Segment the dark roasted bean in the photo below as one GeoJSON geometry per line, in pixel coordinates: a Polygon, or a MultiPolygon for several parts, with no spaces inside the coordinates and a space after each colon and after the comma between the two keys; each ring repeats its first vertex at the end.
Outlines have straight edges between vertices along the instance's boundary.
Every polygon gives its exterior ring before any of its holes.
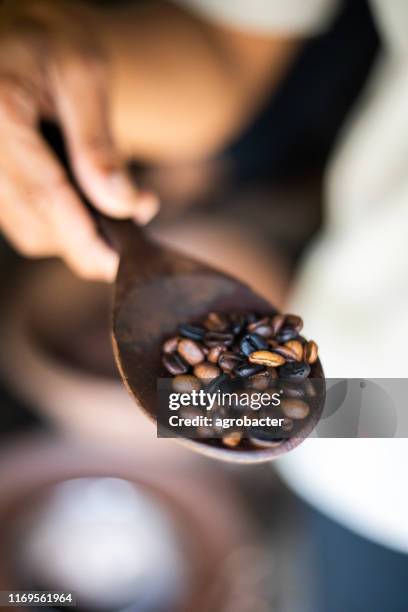
{"type": "Polygon", "coordinates": [[[254,375],[247,378],[245,382],[246,384],[246,388],[253,390],[260,391],[265,391],[270,387],[272,382],[270,373],[270,369],[264,371],[254,375]]]}
{"type": "Polygon", "coordinates": [[[261,318],[258,313],[252,312],[253,313],[248,313],[246,316],[246,321],[248,325],[257,321],[261,318]]]}
{"type": "Polygon", "coordinates": [[[180,374],[184,374],[188,371],[189,367],[187,363],[176,353],[164,353],[162,359],[162,363],[169,373],[175,376],[180,374]]]}
{"type": "Polygon", "coordinates": [[[226,392],[230,389],[231,383],[231,379],[229,375],[225,373],[223,373],[215,379],[213,379],[206,389],[206,392],[211,393],[216,393],[218,390],[226,392]]]}
{"type": "Polygon", "coordinates": [[[232,333],[226,332],[206,332],[204,338],[204,342],[208,347],[223,346],[229,346],[233,343],[234,337],[232,333]]]}
{"type": "Polygon", "coordinates": [[[280,343],[285,343],[298,337],[298,332],[293,328],[289,326],[284,325],[280,330],[278,334],[276,334],[276,340],[280,343]]]}
{"type": "Polygon", "coordinates": [[[268,317],[264,317],[260,319],[247,325],[247,329],[249,333],[256,332],[256,329],[258,326],[267,325],[269,324],[269,319],[268,317]]]}
{"type": "Polygon", "coordinates": [[[289,399],[283,399],[281,403],[281,408],[285,416],[291,419],[296,420],[300,420],[305,418],[309,415],[310,409],[309,405],[305,401],[298,399],[291,398],[289,399]]]}
{"type": "Polygon", "coordinates": [[[229,320],[226,314],[215,312],[210,312],[204,322],[205,328],[209,331],[213,331],[222,332],[226,331],[229,327],[229,320]]]}
{"type": "Polygon", "coordinates": [[[305,391],[304,384],[293,384],[286,382],[282,386],[283,392],[283,396],[286,398],[303,399],[305,396],[305,391]]]}
{"type": "Polygon", "coordinates": [[[199,325],[194,325],[184,324],[179,326],[179,332],[181,336],[194,340],[200,340],[203,338],[206,331],[205,328],[199,325]]]}
{"type": "Polygon", "coordinates": [[[230,351],[226,351],[219,357],[218,364],[224,372],[232,372],[235,367],[244,363],[244,359],[240,356],[230,351]]]}
{"type": "Polygon", "coordinates": [[[193,391],[199,391],[201,387],[201,383],[199,379],[195,376],[187,374],[183,374],[181,375],[177,375],[172,381],[172,386],[175,391],[181,393],[190,393],[193,391]]]}
{"type": "Polygon", "coordinates": [[[193,366],[198,364],[204,361],[204,354],[202,350],[197,342],[188,338],[183,338],[178,345],[178,353],[188,364],[193,366]]]}
{"type": "Polygon", "coordinates": [[[293,429],[294,425],[294,424],[293,420],[289,418],[285,418],[282,424],[282,430],[285,432],[289,432],[293,429]]]}
{"type": "Polygon", "coordinates": [[[285,439],[283,438],[274,437],[274,432],[267,429],[257,427],[253,427],[248,431],[251,444],[257,448],[265,448],[278,446],[285,439]]]}
{"type": "Polygon", "coordinates": [[[299,334],[303,327],[303,322],[302,318],[296,315],[291,314],[287,314],[285,317],[285,326],[288,326],[293,328],[299,334]]]}
{"type": "Polygon", "coordinates": [[[166,353],[172,353],[176,351],[177,349],[180,338],[177,335],[176,337],[169,338],[163,345],[163,352],[166,353]]]}
{"type": "Polygon", "coordinates": [[[234,314],[230,315],[230,329],[232,333],[236,336],[238,336],[242,331],[246,322],[245,316],[241,314],[234,314]]]}
{"type": "Polygon", "coordinates": [[[252,353],[258,350],[268,350],[269,346],[265,339],[255,333],[251,333],[253,334],[248,334],[241,340],[240,344],[240,348],[243,354],[248,357],[252,353]]]}
{"type": "Polygon", "coordinates": [[[244,363],[244,364],[238,366],[234,369],[234,373],[238,376],[242,377],[243,378],[247,378],[263,371],[264,370],[264,366],[255,364],[248,364],[244,363]]]}
{"type": "Polygon", "coordinates": [[[279,373],[279,377],[284,380],[287,380],[291,382],[298,382],[302,381],[307,378],[310,373],[310,367],[307,363],[303,362],[288,362],[280,368],[279,373]]]}

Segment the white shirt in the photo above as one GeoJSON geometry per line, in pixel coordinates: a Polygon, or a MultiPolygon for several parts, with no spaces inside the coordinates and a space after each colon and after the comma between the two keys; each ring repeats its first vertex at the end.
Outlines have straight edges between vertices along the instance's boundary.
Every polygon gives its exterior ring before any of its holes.
{"type": "MultiPolygon", "coordinates": [[[[371,5],[384,43],[383,50],[370,76],[365,89],[341,133],[326,178],[326,221],[324,230],[310,249],[301,267],[290,307],[305,319],[305,334],[318,340],[326,377],[354,377],[363,378],[408,377],[408,362],[405,345],[408,337],[408,0],[372,0],[371,5]]],[[[322,440],[310,439],[277,463],[278,467],[295,489],[307,500],[331,516],[373,540],[406,552],[408,548],[408,492],[405,473],[408,462],[408,441],[404,439],[378,440],[322,440]]],[[[325,28],[336,11],[337,2],[329,0],[178,0],[211,19],[246,30],[312,34],[325,28]]]]}

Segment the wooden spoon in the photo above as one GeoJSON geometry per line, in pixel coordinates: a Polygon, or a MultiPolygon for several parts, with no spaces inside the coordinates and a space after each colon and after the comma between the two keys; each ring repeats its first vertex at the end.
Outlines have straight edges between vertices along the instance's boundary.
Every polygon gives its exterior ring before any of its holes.
{"type": "MultiPolygon", "coordinates": [[[[93,210],[102,234],[120,255],[120,263],[115,285],[112,324],[112,340],[115,358],[122,380],[137,404],[152,421],[156,423],[158,398],[157,387],[159,378],[170,378],[161,363],[161,348],[164,341],[175,334],[180,323],[199,321],[211,310],[225,313],[254,311],[264,314],[273,314],[277,312],[271,304],[238,280],[183,254],[154,242],[146,236],[145,232],[130,221],[114,220],[99,214],[93,210]]],[[[290,438],[273,447],[262,449],[225,448],[220,440],[176,438],[196,451],[213,457],[230,461],[250,463],[268,461],[298,445],[307,436],[302,432],[302,437],[290,438]]],[[[43,132],[66,167],[72,180],[86,201],[69,169],[60,132],[53,126],[46,125],[43,132]]],[[[312,367],[311,377],[323,379],[323,371],[319,360],[312,367]]],[[[317,421],[324,404],[322,400],[313,409],[313,426],[317,421]]]]}

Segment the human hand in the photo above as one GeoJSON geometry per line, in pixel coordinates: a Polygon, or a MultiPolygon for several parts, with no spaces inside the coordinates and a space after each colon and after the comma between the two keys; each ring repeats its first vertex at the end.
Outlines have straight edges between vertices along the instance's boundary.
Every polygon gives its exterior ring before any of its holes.
{"type": "Polygon", "coordinates": [[[117,218],[131,218],[141,224],[147,223],[157,212],[158,204],[154,194],[140,191],[134,186],[116,149],[109,129],[109,62],[98,36],[97,12],[89,7],[52,0],[21,0],[17,3],[11,1],[4,4],[0,18],[0,228],[17,250],[29,257],[59,256],[81,277],[96,280],[114,280],[118,263],[118,256],[99,235],[92,217],[68,179],[65,172],[39,131],[40,119],[56,120],[63,131],[72,168],[79,185],[93,205],[104,214],[117,218]]]}

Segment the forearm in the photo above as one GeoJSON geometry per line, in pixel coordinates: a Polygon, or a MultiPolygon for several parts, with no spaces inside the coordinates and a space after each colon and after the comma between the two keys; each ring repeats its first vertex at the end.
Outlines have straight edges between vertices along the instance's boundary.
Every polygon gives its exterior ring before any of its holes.
{"type": "Polygon", "coordinates": [[[299,44],[296,39],[287,37],[260,36],[242,33],[210,25],[169,4],[158,4],[114,9],[104,22],[104,39],[111,65],[111,113],[114,135],[121,149],[127,154],[154,161],[172,161],[182,158],[198,158],[207,156],[224,145],[256,111],[265,96],[278,81],[290,62],[299,44]]]}

